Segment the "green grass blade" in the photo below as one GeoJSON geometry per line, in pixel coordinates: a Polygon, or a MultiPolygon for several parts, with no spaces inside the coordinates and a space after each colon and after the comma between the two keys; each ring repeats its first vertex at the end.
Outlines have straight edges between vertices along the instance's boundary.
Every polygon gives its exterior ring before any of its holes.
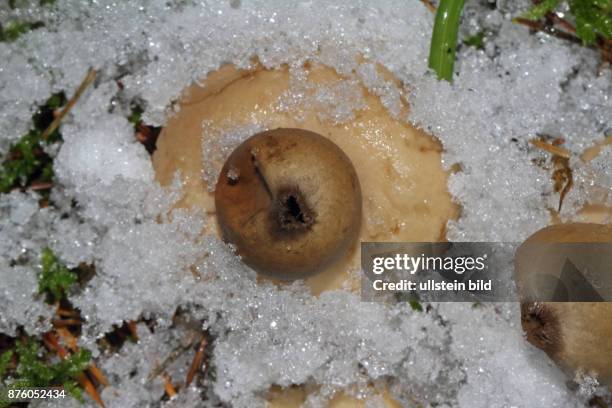
{"type": "Polygon", "coordinates": [[[453,71],[461,13],[464,5],[464,0],[441,0],[438,8],[436,14],[430,50],[429,61],[429,67],[435,71],[439,79],[443,79],[452,82],[453,71]]]}

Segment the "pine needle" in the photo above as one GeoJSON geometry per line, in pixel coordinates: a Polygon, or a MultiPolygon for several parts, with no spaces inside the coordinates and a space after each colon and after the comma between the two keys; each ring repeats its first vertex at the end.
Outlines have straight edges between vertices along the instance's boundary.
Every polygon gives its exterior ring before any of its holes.
{"type": "Polygon", "coordinates": [[[430,12],[435,13],[436,11],[436,7],[432,1],[430,0],[421,0],[421,1],[427,8],[430,12]]]}
{"type": "Polygon", "coordinates": [[[84,92],[88,87],[95,79],[97,75],[97,71],[90,67],[85,77],[77,89],[74,95],[70,99],[65,106],[59,113],[52,122],[43,133],[41,137],[45,141],[59,126],[61,122],[67,113],[69,113],[84,92]]]}
{"type": "Polygon", "coordinates": [[[570,153],[568,150],[543,141],[538,139],[533,139],[529,142],[537,147],[554,155],[562,157],[568,159],[570,158],[570,153]]]}
{"type": "Polygon", "coordinates": [[[192,382],[196,374],[202,365],[204,359],[204,355],[207,345],[208,345],[207,338],[204,336],[200,342],[198,348],[186,377],[186,386],[189,386],[192,382]]]}
{"type": "Polygon", "coordinates": [[[170,376],[165,372],[163,374],[165,392],[170,398],[174,397],[177,393],[176,389],[175,388],[172,383],[170,376]]]}

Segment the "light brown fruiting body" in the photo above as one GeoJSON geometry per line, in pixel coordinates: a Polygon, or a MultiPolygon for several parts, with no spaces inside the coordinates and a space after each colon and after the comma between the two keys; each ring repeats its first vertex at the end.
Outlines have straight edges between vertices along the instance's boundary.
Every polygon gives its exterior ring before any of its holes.
{"type": "Polygon", "coordinates": [[[244,262],[260,273],[280,279],[289,280],[306,277],[318,272],[345,254],[357,239],[361,221],[362,202],[359,181],[351,161],[338,146],[319,134],[301,129],[277,129],[256,134],[244,142],[233,151],[223,166],[215,190],[215,205],[219,227],[225,240],[235,245],[244,262]]]}
{"type": "MultiPolygon", "coordinates": [[[[203,211],[208,215],[204,233],[219,235],[215,216],[214,189],[202,175],[208,171],[218,174],[223,164],[222,155],[203,154],[203,146],[227,146],[226,135],[234,133],[237,129],[252,128],[255,123],[263,124],[268,128],[300,128],[312,131],[324,136],[340,147],[350,159],[358,175],[363,197],[362,220],[359,241],[427,242],[444,240],[447,221],[458,216],[459,208],[452,200],[447,188],[447,173],[441,166],[441,144],[429,135],[406,122],[393,119],[378,97],[360,85],[367,106],[350,121],[341,126],[321,117],[329,115],[316,105],[300,106],[298,118],[294,110],[284,111],[278,110],[278,103],[293,87],[288,67],[268,70],[258,66],[251,71],[242,71],[231,65],[227,65],[201,79],[204,87],[195,84],[184,91],[184,95],[177,104],[181,108],[169,118],[159,137],[153,159],[156,178],[163,186],[171,185],[178,175],[182,181],[181,198],[174,207],[203,211]],[[204,132],[203,124],[208,124],[204,132]]],[[[309,277],[305,283],[314,295],[344,287],[357,292],[362,285],[354,272],[360,266],[360,253],[356,244],[348,255],[320,273],[309,277]]],[[[308,76],[306,81],[314,90],[342,83],[345,79],[333,70],[320,64],[312,63],[306,68],[308,76]]],[[[406,102],[401,117],[406,117],[409,108],[406,102]]],[[[394,77],[385,75],[386,80],[400,84],[394,77]]],[[[262,275],[258,275],[258,281],[271,281],[262,275]]]]}
{"type": "MultiPolygon", "coordinates": [[[[555,225],[545,228],[532,235],[517,252],[515,272],[521,300],[521,322],[528,341],[548,354],[552,359],[572,376],[577,372],[595,376],[601,384],[612,385],[612,302],[533,302],[525,298],[529,280],[536,274],[549,274],[551,270],[543,271],[537,266],[538,258],[531,251],[537,249],[539,243],[601,243],[612,242],[612,226],[608,225],[581,223],[555,225]]],[[[589,278],[609,282],[612,278],[612,269],[607,269],[604,276],[590,276],[589,278]]]]}
{"type": "MultiPolygon", "coordinates": [[[[448,172],[441,167],[442,145],[430,135],[407,122],[393,119],[378,97],[361,85],[366,105],[349,123],[339,126],[328,120],[320,120],[325,113],[316,106],[306,106],[301,110],[299,119],[292,111],[278,111],[278,101],[293,87],[287,65],[270,71],[259,66],[250,71],[240,70],[232,65],[225,65],[199,81],[186,89],[177,106],[181,108],[169,117],[159,137],[153,159],[156,178],[161,185],[170,186],[179,174],[182,183],[181,196],[175,207],[202,211],[208,214],[205,234],[217,234],[213,187],[201,176],[214,158],[202,153],[203,142],[224,144],[217,136],[260,123],[270,128],[304,128],[325,136],[339,146],[351,160],[359,177],[363,200],[362,224],[359,239],[365,241],[427,242],[445,240],[445,227],[449,219],[456,219],[460,209],[452,200],[447,188],[448,172]],[[203,132],[203,123],[210,123],[224,132],[203,132]]],[[[358,291],[361,286],[353,271],[359,268],[360,254],[356,244],[346,259],[335,263],[320,273],[307,279],[304,284],[316,295],[341,288],[358,291]]],[[[318,63],[309,63],[307,83],[315,90],[345,79],[331,68],[318,63]]],[[[301,406],[312,391],[309,386],[291,387],[301,396],[292,402],[284,399],[268,406],[288,408],[301,406]]],[[[379,66],[385,80],[400,85],[399,81],[379,66]]],[[[406,117],[410,106],[403,100],[401,117],[406,117]]],[[[368,397],[365,404],[370,405],[373,399],[368,397]]],[[[257,281],[271,281],[260,276],[257,281]]],[[[215,168],[220,169],[224,163],[220,162],[215,168]]]]}

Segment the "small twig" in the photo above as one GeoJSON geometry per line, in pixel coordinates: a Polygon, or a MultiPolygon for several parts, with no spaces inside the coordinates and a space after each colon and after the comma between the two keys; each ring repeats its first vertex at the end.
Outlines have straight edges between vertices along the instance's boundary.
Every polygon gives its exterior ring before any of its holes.
{"type": "MultiPolygon", "coordinates": [[[[560,17],[556,14],[551,12],[546,15],[546,17],[548,24],[538,21],[534,21],[520,17],[516,17],[513,21],[526,26],[535,31],[539,31],[544,32],[552,36],[578,44],[584,45],[582,40],[576,35],[576,30],[575,26],[565,19],[560,17]],[[556,28],[555,24],[563,28],[563,30],[556,28]]],[[[599,36],[597,42],[593,45],[587,46],[590,48],[599,50],[602,56],[602,60],[611,63],[612,61],[612,55],[611,42],[599,36]]]]}
{"type": "Polygon", "coordinates": [[[93,363],[92,362],[89,368],[89,371],[92,375],[99,383],[105,387],[109,386],[109,382],[100,369],[93,363]]]}
{"type": "Polygon", "coordinates": [[[561,210],[564,199],[567,194],[573,186],[573,175],[572,170],[568,167],[565,169],[563,169],[563,173],[566,179],[566,182],[563,188],[560,192],[559,203],[557,212],[560,212],[561,210]]]}
{"type": "Polygon", "coordinates": [[[200,342],[198,348],[186,377],[186,386],[189,386],[193,380],[197,372],[202,365],[204,358],[204,354],[208,343],[205,335],[200,342]]]}
{"type": "Polygon", "coordinates": [[[69,353],[60,343],[59,345],[59,340],[54,332],[46,332],[42,338],[43,342],[47,348],[56,352],[60,358],[64,359],[68,357],[69,353]]]}
{"type": "Polygon", "coordinates": [[[78,100],[90,84],[95,80],[97,73],[93,68],[90,68],[87,73],[85,77],[72,97],[67,103],[66,105],[54,119],[50,125],[44,131],[41,136],[42,139],[45,140],[58,128],[62,120],[65,116],[74,106],[78,100]]]}
{"type": "Polygon", "coordinates": [[[544,32],[557,38],[561,39],[581,45],[583,44],[582,40],[576,36],[572,34],[562,30],[552,27],[544,27],[543,33],[544,32]]]}
{"type": "Polygon", "coordinates": [[[569,159],[571,155],[568,150],[552,144],[544,142],[544,141],[536,139],[531,139],[533,140],[528,141],[535,146],[552,154],[558,156],[569,159]]]}
{"type": "Polygon", "coordinates": [[[555,37],[573,42],[578,44],[582,44],[582,40],[575,36],[571,34],[561,30],[555,29],[541,22],[529,20],[521,17],[516,17],[513,21],[520,24],[524,25],[535,31],[539,31],[544,32],[555,37]]]}
{"type": "Polygon", "coordinates": [[[600,50],[602,54],[604,60],[609,63],[612,63],[612,46],[606,46],[602,45],[603,43],[602,41],[601,43],[597,43],[600,45],[600,50]]]}
{"type": "Polygon", "coordinates": [[[127,322],[127,326],[129,330],[131,335],[135,341],[138,341],[137,324],[137,322],[132,320],[127,322]]]}
{"type": "Polygon", "coordinates": [[[83,321],[77,318],[70,318],[66,319],[54,319],[52,320],[52,324],[56,327],[76,326],[80,326],[83,322],[83,321]]]}
{"type": "Polygon", "coordinates": [[[551,160],[555,168],[552,176],[555,192],[559,192],[559,203],[557,212],[561,211],[562,205],[565,197],[572,187],[573,185],[573,173],[569,165],[569,162],[571,154],[568,150],[561,147],[558,145],[563,143],[563,139],[559,138],[550,143],[544,142],[543,140],[535,139],[530,140],[530,143],[539,148],[553,155],[551,160]]]}
{"type": "Polygon", "coordinates": [[[170,376],[165,372],[163,374],[165,392],[170,398],[174,397],[177,393],[175,388],[172,383],[171,380],[170,376]]]}
{"type": "Polygon", "coordinates": [[[78,349],[77,346],[77,338],[71,334],[69,330],[63,327],[59,328],[55,328],[57,329],[55,330],[60,337],[66,345],[71,351],[75,351],[78,349]]]}
{"type": "MultiPolygon", "coordinates": [[[[58,334],[72,352],[78,352],[77,339],[70,331],[65,328],[57,328],[56,330],[58,334]]],[[[92,376],[96,381],[105,387],[109,385],[109,382],[100,369],[96,366],[94,362],[91,362],[87,370],[92,376]]]]}
{"type": "MultiPolygon", "coordinates": [[[[43,343],[51,350],[55,351],[60,358],[64,359],[68,357],[69,353],[63,346],[59,344],[59,340],[57,336],[54,332],[48,332],[43,335],[43,343]]],[[[83,388],[92,398],[97,403],[102,407],[104,407],[104,404],[100,396],[95,387],[89,378],[84,374],[84,373],[80,373],[77,377],[78,382],[83,388]]]]}
{"type": "Polygon", "coordinates": [[[94,401],[104,408],[105,406],[97,390],[91,380],[83,373],[82,373],[77,376],[78,381],[87,393],[91,396],[94,401]]]}
{"type": "Polygon", "coordinates": [[[421,0],[421,1],[427,8],[430,12],[435,13],[437,9],[436,7],[431,0],[421,0]]]}
{"type": "Polygon", "coordinates": [[[553,23],[557,24],[562,27],[567,31],[574,34],[576,30],[573,24],[572,24],[567,20],[554,13],[551,12],[547,14],[547,18],[549,18],[553,23]]]}
{"type": "MultiPolygon", "coordinates": [[[[612,62],[612,39],[606,39],[599,35],[598,34],[597,46],[602,54],[603,60],[608,62],[612,62]]],[[[576,29],[574,25],[567,20],[559,16],[555,13],[547,13],[547,17],[555,24],[557,24],[568,32],[572,34],[576,34],[576,29]]]]}
{"type": "Polygon", "coordinates": [[[77,311],[73,310],[69,310],[63,309],[58,306],[56,313],[58,316],[65,317],[78,317],[79,315],[79,313],[77,311]]]}
{"type": "Polygon", "coordinates": [[[34,191],[40,190],[44,190],[49,189],[52,187],[53,187],[53,182],[32,182],[30,185],[30,189],[34,191]]]}
{"type": "Polygon", "coordinates": [[[173,362],[180,356],[184,353],[194,344],[195,338],[190,338],[185,345],[171,351],[167,357],[158,365],[152,369],[148,377],[147,376],[147,381],[151,381],[163,372],[166,368],[169,365],[173,362]]]}
{"type": "Polygon", "coordinates": [[[539,31],[543,30],[544,26],[541,22],[537,21],[530,20],[522,17],[516,17],[512,20],[515,22],[526,26],[534,30],[539,31]]]}

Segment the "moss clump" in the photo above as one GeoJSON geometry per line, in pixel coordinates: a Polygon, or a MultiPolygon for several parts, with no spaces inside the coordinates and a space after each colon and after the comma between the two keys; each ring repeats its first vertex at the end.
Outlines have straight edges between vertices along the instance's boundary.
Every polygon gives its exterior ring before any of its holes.
{"type": "Polygon", "coordinates": [[[42,252],[41,257],[42,271],[39,276],[38,287],[39,293],[46,294],[50,302],[54,302],[60,300],[64,295],[70,286],[77,282],[78,278],[77,273],[69,269],[62,263],[49,248],[45,248],[42,252]]]}
{"type": "Polygon", "coordinates": [[[30,22],[14,21],[9,23],[4,26],[0,26],[0,42],[13,42],[23,34],[40,27],[45,25],[41,22],[30,22]]]}
{"type": "Polygon", "coordinates": [[[45,140],[42,136],[44,131],[53,120],[53,112],[66,102],[64,94],[60,93],[52,96],[38,111],[32,118],[33,129],[11,146],[8,155],[0,166],[0,193],[6,193],[16,188],[26,188],[34,182],[43,183],[50,183],[53,178],[53,159],[44,151],[43,146],[61,142],[61,135],[57,130],[51,133],[45,140]]]}
{"type": "MultiPolygon", "coordinates": [[[[585,45],[594,45],[599,37],[608,40],[612,38],[612,0],[569,0],[568,2],[571,14],[575,17],[575,28],[576,36],[582,40],[585,45]]],[[[520,17],[534,21],[540,20],[556,10],[562,2],[561,0],[544,0],[534,5],[520,17]]]]}
{"type": "MultiPolygon", "coordinates": [[[[90,364],[91,354],[88,350],[82,349],[57,362],[50,362],[38,343],[31,338],[16,342],[14,350],[7,351],[0,356],[0,382],[4,383],[8,389],[36,387],[63,387],[71,395],[80,401],[83,401],[82,392],[78,384],[78,378],[90,364]],[[11,379],[6,378],[9,372],[7,368],[12,359],[14,354],[17,358],[17,365],[11,373],[13,378],[11,379]]],[[[11,406],[11,401],[1,399],[6,396],[6,392],[0,392],[0,408],[11,406]]]]}
{"type": "Polygon", "coordinates": [[[465,45],[473,47],[480,50],[484,49],[484,45],[485,33],[484,31],[480,31],[480,32],[465,39],[463,42],[465,45]]]}

